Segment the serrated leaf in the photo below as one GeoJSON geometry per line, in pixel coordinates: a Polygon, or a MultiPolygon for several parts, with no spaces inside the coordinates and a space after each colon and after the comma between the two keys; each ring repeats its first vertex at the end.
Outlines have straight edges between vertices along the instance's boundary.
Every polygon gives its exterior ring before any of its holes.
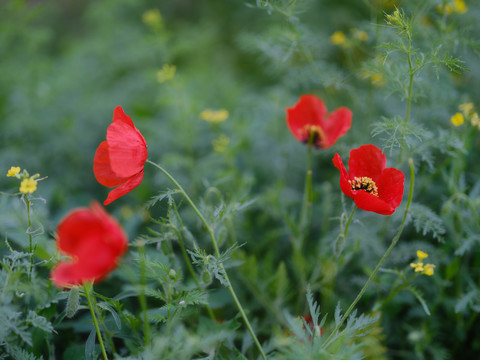
{"type": "Polygon", "coordinates": [[[424,236],[431,232],[433,238],[435,238],[439,241],[443,241],[442,235],[446,232],[442,219],[434,212],[429,208],[427,206],[416,203],[412,203],[410,209],[410,214],[413,219],[414,226],[417,232],[421,232],[424,236]]]}
{"type": "Polygon", "coordinates": [[[26,322],[37,328],[49,333],[56,333],[52,325],[45,317],[41,316],[39,316],[36,312],[32,311],[29,311],[28,316],[27,314],[26,322]]]}
{"type": "Polygon", "coordinates": [[[480,293],[478,289],[472,289],[471,291],[463,295],[457,302],[455,306],[455,313],[458,313],[463,312],[467,310],[467,307],[471,306],[474,301],[475,300],[480,297],[480,293]]]}

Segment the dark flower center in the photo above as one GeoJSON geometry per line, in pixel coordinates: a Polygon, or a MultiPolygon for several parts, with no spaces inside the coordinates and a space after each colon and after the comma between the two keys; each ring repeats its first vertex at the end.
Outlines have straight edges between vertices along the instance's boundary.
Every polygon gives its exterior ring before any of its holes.
{"type": "Polygon", "coordinates": [[[354,177],[354,179],[349,181],[352,187],[352,190],[355,191],[359,190],[363,190],[372,194],[376,196],[378,196],[378,189],[375,183],[371,178],[367,177],[354,177]]]}
{"type": "Polygon", "coordinates": [[[319,141],[320,143],[324,138],[325,137],[323,131],[319,126],[315,125],[306,125],[305,127],[305,131],[307,135],[305,142],[309,143],[310,141],[312,145],[316,145],[319,141]]]}

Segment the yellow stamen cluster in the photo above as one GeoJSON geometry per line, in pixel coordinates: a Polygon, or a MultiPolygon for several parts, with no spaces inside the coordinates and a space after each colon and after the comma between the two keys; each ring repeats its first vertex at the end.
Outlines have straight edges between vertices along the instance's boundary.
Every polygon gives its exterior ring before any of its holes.
{"type": "Polygon", "coordinates": [[[228,111],[224,109],[216,110],[206,109],[199,114],[200,119],[212,123],[220,123],[224,121],[229,117],[229,113],[228,111]]]}
{"type": "Polygon", "coordinates": [[[367,177],[354,177],[354,179],[349,181],[352,187],[352,190],[355,191],[359,190],[363,190],[372,194],[373,195],[378,196],[378,189],[375,183],[371,178],[367,177]]]}
{"type": "Polygon", "coordinates": [[[25,194],[35,192],[37,189],[37,181],[32,178],[26,178],[24,179],[23,179],[20,185],[19,191],[25,194]]]}
{"type": "Polygon", "coordinates": [[[429,256],[428,255],[428,254],[420,250],[417,250],[417,262],[411,263],[410,265],[414,270],[416,272],[420,272],[425,275],[430,276],[434,275],[434,269],[436,266],[432,264],[429,263],[425,264],[421,261],[429,256]]]}
{"type": "Polygon", "coordinates": [[[9,177],[16,177],[18,173],[19,174],[21,170],[20,167],[18,167],[12,166],[8,171],[6,176],[9,177]]]}

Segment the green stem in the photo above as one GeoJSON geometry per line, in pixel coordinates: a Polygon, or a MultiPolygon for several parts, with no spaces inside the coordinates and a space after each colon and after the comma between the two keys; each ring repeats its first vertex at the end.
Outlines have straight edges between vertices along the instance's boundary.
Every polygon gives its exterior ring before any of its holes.
{"type": "MultiPolygon", "coordinates": [[[[343,249],[343,245],[346,238],[348,234],[349,227],[353,218],[353,216],[357,207],[354,203],[352,210],[343,230],[338,236],[335,242],[335,246],[334,246],[337,258],[340,255],[343,249]]],[[[342,215],[342,219],[341,223],[343,223],[343,213],[342,215]]]]}
{"type": "Polygon", "coordinates": [[[403,284],[393,289],[392,290],[389,295],[386,299],[382,301],[381,305],[383,306],[393,299],[399,292],[406,288],[413,278],[415,278],[416,274],[415,274],[406,279],[405,278],[403,284]]]}
{"type": "Polygon", "coordinates": [[[390,253],[397,243],[403,231],[408,213],[410,205],[412,200],[415,178],[413,163],[413,159],[409,159],[410,175],[411,175],[409,193],[407,203],[402,222],[400,228],[389,247],[375,268],[365,284],[355,299],[345,313],[335,328],[329,336],[325,342],[323,347],[326,348],[337,333],[344,322],[353,310],[358,302],[360,300],[370,284],[373,281],[381,267],[390,253]]]}
{"type": "Polygon", "coordinates": [[[143,315],[144,319],[144,339],[145,347],[148,347],[150,344],[150,328],[147,309],[147,304],[145,295],[146,285],[146,254],[144,241],[140,240],[138,246],[140,265],[140,272],[141,290],[139,294],[139,300],[143,315]]]}
{"type": "MultiPolygon", "coordinates": [[[[411,108],[412,96],[413,82],[415,74],[412,63],[411,58],[411,37],[408,33],[408,41],[407,56],[409,68],[409,84],[407,96],[407,106],[405,118],[405,126],[408,124],[410,118],[411,108]]],[[[402,135],[402,141],[400,149],[399,158],[399,163],[401,163],[403,151],[405,143],[405,127],[402,135]]]]}
{"type": "MultiPolygon", "coordinates": [[[[217,258],[220,258],[220,254],[215,236],[213,230],[197,207],[179,183],[161,166],[149,160],[145,161],[159,170],[177,187],[203,224],[207,231],[211,239],[215,254],[217,258]]],[[[224,276],[224,278],[231,296],[235,303],[243,319],[248,330],[260,353],[263,359],[266,360],[266,356],[260,343],[256,336],[245,312],[233,288],[223,263],[220,263],[220,268],[224,276]]]]}
{"type": "Polygon", "coordinates": [[[26,193],[25,197],[27,209],[27,220],[28,226],[27,231],[29,238],[29,243],[30,261],[29,278],[31,278],[34,265],[34,256],[33,251],[34,253],[33,244],[33,238],[31,228],[31,214],[30,216],[31,209],[31,205],[30,200],[27,193],[26,193]]]}
{"type": "Polygon", "coordinates": [[[311,216],[311,212],[313,200],[312,181],[312,152],[313,136],[310,136],[308,144],[307,159],[307,166],[303,198],[302,206],[300,216],[300,226],[299,247],[302,248],[306,237],[308,233],[311,216]]]}
{"type": "Polygon", "coordinates": [[[93,321],[96,331],[99,342],[103,356],[104,360],[108,360],[108,359],[100,330],[95,312],[92,299],[91,297],[91,293],[93,288],[93,284],[92,283],[88,283],[83,285],[83,289],[85,293],[90,311],[92,316],[93,321]]]}

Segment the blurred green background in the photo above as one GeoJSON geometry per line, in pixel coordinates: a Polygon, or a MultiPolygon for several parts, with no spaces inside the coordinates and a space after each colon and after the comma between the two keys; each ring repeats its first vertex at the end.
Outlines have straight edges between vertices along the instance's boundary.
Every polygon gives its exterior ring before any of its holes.
{"type": "MultiPolygon", "coordinates": [[[[461,58],[470,71],[458,75],[445,68],[425,68],[415,80],[412,122],[422,126],[426,146],[413,145],[406,155],[415,157],[418,173],[416,202],[426,204],[440,215],[445,200],[458,190],[474,189],[473,198],[479,190],[478,142],[477,129],[466,136],[448,121],[462,102],[473,101],[479,109],[480,97],[479,26],[480,8],[475,1],[467,2],[469,12],[445,17],[435,9],[442,1],[325,0],[321,1],[191,0],[163,1],[115,0],[92,1],[58,0],[35,1],[9,0],[0,2],[0,174],[14,165],[49,178],[40,182],[36,194],[47,201],[35,204],[35,215],[50,238],[60,218],[70,209],[105,199],[109,190],[96,183],[92,169],[96,147],[103,141],[115,107],[121,105],[148,142],[149,158],[168,169],[193,197],[201,202],[218,201],[205,190],[215,186],[228,201],[257,200],[237,222],[237,236],[245,251],[260,259],[267,254],[269,266],[275,267],[289,251],[288,215],[295,214],[301,204],[306,162],[306,148],[292,137],[285,124],[285,107],[293,106],[301,94],[312,93],[322,97],[330,110],[345,105],[354,111],[351,131],[331,148],[315,153],[313,176],[315,194],[314,217],[311,244],[322,244],[324,259],[331,255],[331,241],[338,233],[338,218],[343,211],[336,170],[330,161],[337,151],[346,161],[350,149],[369,142],[388,150],[389,166],[396,166],[408,173],[406,162],[396,163],[398,149],[391,150],[381,136],[372,137],[372,124],[386,116],[405,115],[405,60],[393,54],[385,64],[378,60],[384,49],[377,47],[394,37],[384,26],[384,16],[397,5],[416,17],[415,47],[426,52],[436,48],[441,54],[461,58]],[[205,109],[228,110],[228,119],[217,124],[200,119],[205,109]],[[333,45],[330,37],[337,29],[348,36],[348,46],[333,45]],[[372,76],[381,72],[386,84],[372,82],[372,76]],[[448,167],[459,153],[462,157],[453,170],[448,167]],[[358,31],[365,32],[367,38],[359,38],[358,31]]],[[[355,249],[359,254],[336,280],[362,284],[368,263],[375,263],[401,213],[397,213],[373,235],[369,231],[379,220],[370,214],[359,214],[364,226],[357,226],[355,249]]],[[[147,220],[141,207],[146,200],[172,186],[162,174],[147,166],[141,186],[106,208],[124,224],[132,239],[147,220]]],[[[391,264],[406,263],[420,244],[431,254],[437,254],[438,267],[450,264],[458,243],[441,245],[433,235],[412,230],[392,257],[391,264]]],[[[0,231],[21,244],[25,236],[24,204],[1,195],[0,231]]],[[[327,264],[322,262],[322,292],[328,310],[339,295],[351,300],[353,294],[350,288],[335,288],[336,270],[328,273],[327,264]]],[[[409,324],[399,328],[385,315],[390,344],[398,347],[412,330],[409,324]]],[[[417,303],[407,297],[406,303],[418,306],[413,314],[403,306],[387,308],[393,319],[404,316],[416,320],[421,314],[417,303]]],[[[0,191],[14,193],[18,183],[1,175],[0,191]]],[[[290,292],[281,306],[295,304],[295,292],[290,292]]],[[[263,312],[257,300],[251,311],[263,312]]],[[[456,233],[458,229],[452,224],[446,236],[456,233]]],[[[162,206],[152,210],[152,215],[162,214],[162,206]]],[[[466,345],[472,335],[467,329],[464,338],[466,345]]],[[[438,341],[448,338],[443,329],[438,341]]],[[[432,282],[424,284],[434,293],[432,282]]],[[[269,328],[268,320],[263,329],[263,336],[269,328]]],[[[440,277],[435,286],[445,286],[440,277]]],[[[478,262],[478,256],[466,261],[478,262]]]]}

